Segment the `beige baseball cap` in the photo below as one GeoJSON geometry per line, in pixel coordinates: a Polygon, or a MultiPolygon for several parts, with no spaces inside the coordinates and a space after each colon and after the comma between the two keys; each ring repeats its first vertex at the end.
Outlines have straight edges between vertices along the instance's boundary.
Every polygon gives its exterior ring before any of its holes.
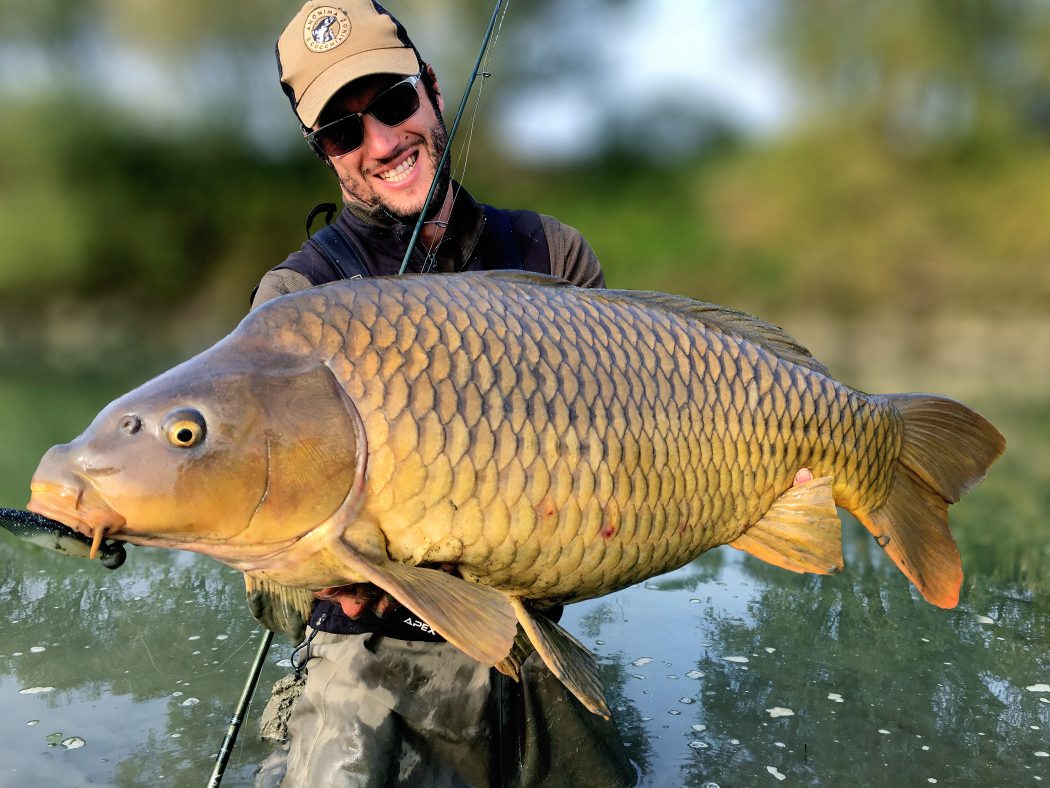
{"type": "Polygon", "coordinates": [[[278,39],[276,51],[280,81],[294,111],[304,125],[310,128],[315,124],[325,105],[343,86],[356,79],[373,74],[413,75],[420,70],[421,59],[402,25],[388,12],[372,0],[342,0],[336,5],[330,0],[312,0],[304,5],[278,39]]]}

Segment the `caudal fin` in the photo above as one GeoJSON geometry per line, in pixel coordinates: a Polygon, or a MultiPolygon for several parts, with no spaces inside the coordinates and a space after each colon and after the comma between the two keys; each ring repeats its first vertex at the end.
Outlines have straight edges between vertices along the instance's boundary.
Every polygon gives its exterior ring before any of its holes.
{"type": "Polygon", "coordinates": [[[881,507],[872,511],[855,513],[903,573],[909,578],[928,601],[942,608],[951,608],[957,604],[963,575],[959,553],[947,523],[947,508],[986,476],[989,467],[1005,450],[1005,440],[993,425],[973,410],[949,398],[922,394],[898,394],[885,397],[903,416],[903,444],[888,497],[881,507]]]}

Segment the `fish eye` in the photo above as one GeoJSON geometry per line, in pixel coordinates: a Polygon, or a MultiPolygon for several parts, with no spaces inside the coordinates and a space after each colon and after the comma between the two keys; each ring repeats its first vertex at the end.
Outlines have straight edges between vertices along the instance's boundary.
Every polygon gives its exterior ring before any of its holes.
{"type": "Polygon", "coordinates": [[[200,443],[204,439],[206,432],[206,425],[203,415],[197,410],[190,408],[181,408],[169,413],[163,422],[162,429],[165,436],[171,445],[180,448],[190,448],[200,443]]]}

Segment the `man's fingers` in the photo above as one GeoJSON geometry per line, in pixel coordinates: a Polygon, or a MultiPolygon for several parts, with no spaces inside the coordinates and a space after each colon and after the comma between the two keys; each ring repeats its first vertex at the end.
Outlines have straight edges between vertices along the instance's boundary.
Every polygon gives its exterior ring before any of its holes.
{"type": "Polygon", "coordinates": [[[793,485],[797,486],[813,480],[814,477],[812,472],[807,468],[801,468],[796,474],[794,478],[793,485]]]}

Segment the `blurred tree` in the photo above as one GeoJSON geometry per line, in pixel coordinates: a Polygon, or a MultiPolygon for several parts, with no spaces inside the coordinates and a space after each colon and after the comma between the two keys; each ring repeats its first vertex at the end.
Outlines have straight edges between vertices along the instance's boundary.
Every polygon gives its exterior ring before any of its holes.
{"type": "Polygon", "coordinates": [[[861,0],[797,0],[770,4],[772,40],[822,119],[837,125],[856,124],[878,133],[896,150],[913,153],[988,136],[1005,137],[1038,121],[1047,132],[1045,111],[1050,95],[1050,5],[1038,0],[961,0],[949,3],[932,0],[881,1],[861,0]]]}

